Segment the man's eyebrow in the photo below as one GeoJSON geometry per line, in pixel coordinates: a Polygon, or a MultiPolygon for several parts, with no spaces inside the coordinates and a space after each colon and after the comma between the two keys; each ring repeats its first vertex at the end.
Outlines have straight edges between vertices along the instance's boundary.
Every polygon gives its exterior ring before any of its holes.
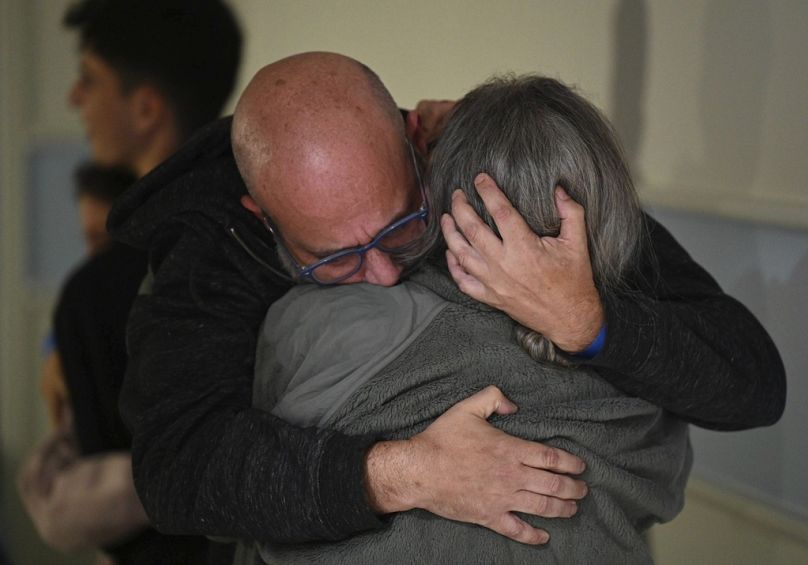
{"type": "Polygon", "coordinates": [[[413,202],[409,202],[405,205],[404,209],[395,215],[392,220],[379,230],[371,239],[364,243],[353,246],[338,248],[317,249],[315,250],[309,249],[308,252],[319,259],[323,259],[331,255],[347,250],[359,248],[365,245],[377,237],[379,233],[397,221],[415,211],[407,211],[413,202]]]}

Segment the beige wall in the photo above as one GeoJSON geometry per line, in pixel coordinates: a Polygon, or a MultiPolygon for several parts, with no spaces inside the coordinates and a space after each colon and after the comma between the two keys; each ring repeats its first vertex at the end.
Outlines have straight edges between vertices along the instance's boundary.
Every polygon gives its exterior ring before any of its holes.
{"type": "Polygon", "coordinates": [[[808,228],[808,171],[803,156],[808,139],[808,80],[805,55],[808,51],[808,3],[800,0],[565,0],[547,1],[415,0],[289,1],[233,0],[250,38],[243,78],[251,76],[263,64],[294,52],[330,49],[357,57],[377,71],[402,106],[411,106],[422,97],[450,98],[459,96],[492,73],[506,71],[547,73],[580,86],[582,92],[612,116],[635,157],[640,190],[651,201],[685,208],[808,228]]]}
{"type": "MultiPolygon", "coordinates": [[[[422,97],[455,98],[496,71],[543,72],[575,84],[614,119],[636,163],[640,187],[648,200],[680,207],[808,227],[808,168],[803,157],[808,139],[808,74],[804,55],[808,52],[808,2],[801,0],[507,0],[491,1],[469,0],[230,0],[245,27],[247,42],[241,85],[263,64],[291,53],[319,49],[344,52],[366,62],[380,74],[402,106],[412,106],[422,97]]],[[[2,455],[3,506],[0,521],[22,563],[57,563],[56,558],[35,545],[31,531],[13,499],[12,474],[19,460],[45,428],[36,390],[38,348],[54,300],[51,292],[33,286],[24,273],[26,157],[33,148],[55,139],[82,137],[78,120],[65,106],[65,96],[77,66],[73,37],[58,26],[67,0],[0,0],[0,316],[0,447],[2,455]]],[[[699,536],[701,521],[683,519],[674,523],[699,536]]],[[[689,534],[676,529],[674,544],[689,534]]]]}

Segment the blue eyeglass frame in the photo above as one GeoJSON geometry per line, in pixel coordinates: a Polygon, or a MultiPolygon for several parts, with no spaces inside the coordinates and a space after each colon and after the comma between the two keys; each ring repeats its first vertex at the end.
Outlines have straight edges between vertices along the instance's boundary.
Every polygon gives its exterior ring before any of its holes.
{"type": "MultiPolygon", "coordinates": [[[[398,249],[388,249],[381,245],[382,239],[394,231],[411,222],[419,219],[426,222],[429,214],[429,209],[419,167],[412,144],[407,139],[407,144],[409,149],[422,198],[422,205],[418,210],[390,224],[384,228],[366,245],[343,249],[309,265],[302,266],[287,248],[286,251],[298,270],[297,277],[306,279],[320,286],[329,286],[338,284],[352,276],[360,270],[364,262],[366,253],[372,249],[377,248],[386,253],[395,253],[398,249]],[[314,273],[315,269],[351,254],[359,254],[359,260],[356,267],[348,273],[336,279],[326,282],[319,280],[314,273]]],[[[267,229],[282,242],[283,238],[277,228],[265,212],[262,218],[267,229]]]]}

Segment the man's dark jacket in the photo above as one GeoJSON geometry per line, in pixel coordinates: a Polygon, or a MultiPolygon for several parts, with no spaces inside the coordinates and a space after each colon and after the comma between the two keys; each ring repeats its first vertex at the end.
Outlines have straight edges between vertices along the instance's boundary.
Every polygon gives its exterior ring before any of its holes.
{"type": "MultiPolygon", "coordinates": [[[[230,119],[223,119],[199,133],[176,155],[154,171],[119,200],[110,217],[110,228],[121,241],[149,250],[150,294],[137,297],[128,325],[129,366],[121,399],[121,412],[132,433],[135,483],[153,525],[167,533],[201,533],[279,542],[340,539],[357,532],[383,525],[368,506],[363,483],[363,454],[377,438],[344,436],[329,430],[297,428],[250,406],[257,332],[270,304],[287,290],[269,233],[239,202],[246,191],[235,164],[229,141],[230,119]]],[[[643,397],[695,424],[714,429],[732,430],[771,424],[781,416],[785,395],[785,374],[779,354],[765,331],[746,307],[724,294],[712,278],[698,266],[664,228],[648,217],[651,242],[636,283],[643,293],[632,292],[605,305],[609,333],[603,351],[589,363],[605,378],[628,394],[643,397]]]]}

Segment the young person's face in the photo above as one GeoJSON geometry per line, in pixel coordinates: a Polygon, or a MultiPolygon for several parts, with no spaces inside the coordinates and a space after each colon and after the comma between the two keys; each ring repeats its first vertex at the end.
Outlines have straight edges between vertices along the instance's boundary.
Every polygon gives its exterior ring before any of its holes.
{"type": "Polygon", "coordinates": [[[69,103],[79,110],[91,148],[93,159],[103,165],[116,166],[132,166],[137,139],[133,121],[134,117],[131,96],[124,91],[118,72],[103,59],[88,49],[83,49],[81,54],[79,75],[69,94],[69,103]]]}
{"type": "Polygon", "coordinates": [[[110,237],[107,231],[106,226],[107,217],[111,208],[110,203],[88,195],[81,195],[78,200],[79,217],[82,231],[88,255],[94,255],[110,243],[110,237]]]}

